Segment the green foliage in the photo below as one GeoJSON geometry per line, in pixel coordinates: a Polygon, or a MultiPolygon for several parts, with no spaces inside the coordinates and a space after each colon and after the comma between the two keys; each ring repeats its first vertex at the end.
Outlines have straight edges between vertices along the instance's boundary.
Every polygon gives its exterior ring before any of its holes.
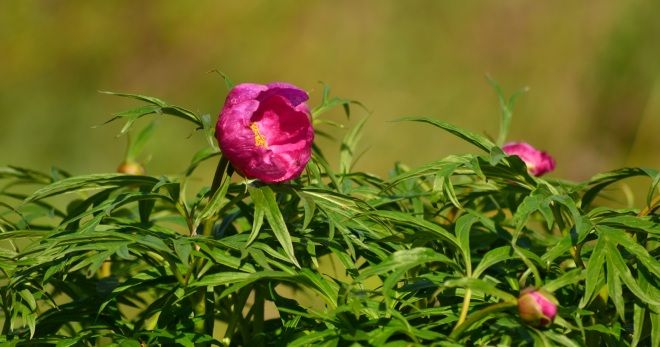
{"type": "MultiPolygon", "coordinates": [[[[506,101],[498,87],[504,123],[497,142],[433,118],[407,118],[438,127],[475,145],[483,154],[453,155],[413,169],[398,164],[387,179],[352,170],[362,121],[341,141],[340,166],[335,172],[317,148],[301,179],[274,186],[237,178],[213,142],[195,154],[183,175],[157,177],[111,173],[74,176],[56,168],[47,174],[9,166],[0,168],[0,302],[1,342],[8,344],[103,345],[131,346],[163,344],[249,346],[365,345],[384,346],[435,345],[633,346],[660,345],[660,283],[658,197],[659,174],[656,170],[630,168],[597,175],[585,182],[573,183],[530,176],[520,158],[505,156],[499,146],[505,139],[515,96],[506,101]],[[521,323],[515,308],[519,291],[533,285],[555,294],[560,304],[558,317],[550,328],[541,331],[521,323]],[[612,185],[631,176],[647,176],[651,182],[646,206],[626,209],[608,207],[598,194],[612,185]],[[187,193],[187,182],[201,162],[218,159],[217,176],[193,196],[187,193]]],[[[116,115],[127,122],[121,133],[128,132],[140,116],[168,114],[191,122],[206,138],[213,139],[210,120],[158,99],[139,95],[119,94],[148,104],[116,115]]],[[[337,105],[347,108],[356,102],[330,96],[326,87],[321,104],[314,109],[315,126],[332,122],[318,117],[337,105]]],[[[133,159],[154,130],[150,122],[128,149],[133,159]]]]}

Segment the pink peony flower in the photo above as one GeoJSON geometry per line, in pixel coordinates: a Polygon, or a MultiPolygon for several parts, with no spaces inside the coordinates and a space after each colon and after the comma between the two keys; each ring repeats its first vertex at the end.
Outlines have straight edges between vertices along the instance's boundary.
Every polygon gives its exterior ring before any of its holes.
{"type": "Polygon", "coordinates": [[[264,85],[247,83],[236,85],[228,94],[216,126],[216,136],[223,154],[238,172],[249,178],[255,178],[267,183],[277,183],[297,178],[301,174],[310,158],[314,133],[309,109],[305,102],[309,99],[306,92],[290,84],[279,82],[264,85]]]}
{"type": "Polygon", "coordinates": [[[532,288],[529,288],[522,291],[518,301],[518,307],[520,318],[526,323],[535,327],[546,327],[552,324],[557,313],[557,308],[556,299],[551,295],[545,292],[537,291],[532,288]]]}
{"type": "Polygon", "coordinates": [[[506,144],[502,148],[507,155],[517,155],[526,165],[529,172],[535,176],[540,176],[555,169],[555,160],[548,154],[546,152],[540,151],[528,144],[523,142],[511,142],[506,144]]]}

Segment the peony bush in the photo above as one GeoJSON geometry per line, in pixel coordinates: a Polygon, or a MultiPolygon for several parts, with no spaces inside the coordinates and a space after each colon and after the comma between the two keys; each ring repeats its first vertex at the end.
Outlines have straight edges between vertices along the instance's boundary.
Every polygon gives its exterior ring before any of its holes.
{"type": "Polygon", "coordinates": [[[362,120],[341,139],[338,167],[333,166],[313,142],[323,128],[337,123],[335,109],[343,108],[348,118],[358,102],[332,96],[325,87],[319,104],[310,110],[308,92],[285,82],[234,85],[226,78],[230,90],[217,120],[149,96],[109,93],[137,100],[141,105],[112,117],[127,122],[120,133],[137,132],[116,172],[73,175],[62,169],[40,172],[8,165],[0,168],[0,341],[1,345],[108,346],[533,346],[660,346],[659,172],[651,168],[625,168],[597,174],[582,183],[553,178],[554,158],[524,142],[506,142],[515,95],[507,100],[493,81],[501,106],[500,134],[495,140],[430,117],[403,118],[460,138],[474,146],[474,153],[457,153],[414,168],[395,163],[388,178],[353,170],[362,120]],[[208,142],[176,176],[152,175],[139,158],[145,142],[155,134],[152,122],[137,131],[144,119],[172,116],[185,120],[208,142]],[[641,205],[623,207],[611,197],[626,178],[645,176],[649,192],[641,205]],[[199,165],[216,166],[214,177],[197,176],[199,165]],[[197,192],[190,180],[195,176],[206,183],[197,192]]]}

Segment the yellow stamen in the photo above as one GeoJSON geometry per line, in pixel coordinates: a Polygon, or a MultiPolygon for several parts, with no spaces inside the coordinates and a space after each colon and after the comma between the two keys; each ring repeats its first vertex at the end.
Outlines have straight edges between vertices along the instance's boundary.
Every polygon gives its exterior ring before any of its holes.
{"type": "Polygon", "coordinates": [[[252,123],[251,123],[250,127],[254,134],[255,138],[255,145],[258,147],[268,148],[268,146],[265,138],[260,132],[256,123],[254,122],[252,123]]]}

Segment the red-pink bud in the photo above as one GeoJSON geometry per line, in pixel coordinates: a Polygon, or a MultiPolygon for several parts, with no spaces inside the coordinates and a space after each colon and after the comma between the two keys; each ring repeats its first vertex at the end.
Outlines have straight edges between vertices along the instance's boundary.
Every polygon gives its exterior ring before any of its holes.
{"type": "Polygon", "coordinates": [[[287,83],[276,82],[265,85],[246,83],[235,86],[228,94],[216,126],[216,136],[223,154],[237,171],[248,178],[255,178],[267,183],[277,183],[297,178],[301,174],[310,158],[314,135],[309,108],[305,103],[308,99],[307,92],[287,83]]]}
{"type": "Polygon", "coordinates": [[[540,176],[555,169],[555,161],[550,155],[543,151],[540,151],[528,144],[523,142],[511,142],[504,145],[501,149],[508,155],[516,155],[525,163],[529,172],[535,176],[540,176]]]}
{"type": "Polygon", "coordinates": [[[520,318],[526,323],[535,327],[546,327],[552,324],[557,313],[557,301],[552,295],[543,291],[538,291],[531,288],[529,288],[522,291],[518,301],[518,307],[520,318]]]}

